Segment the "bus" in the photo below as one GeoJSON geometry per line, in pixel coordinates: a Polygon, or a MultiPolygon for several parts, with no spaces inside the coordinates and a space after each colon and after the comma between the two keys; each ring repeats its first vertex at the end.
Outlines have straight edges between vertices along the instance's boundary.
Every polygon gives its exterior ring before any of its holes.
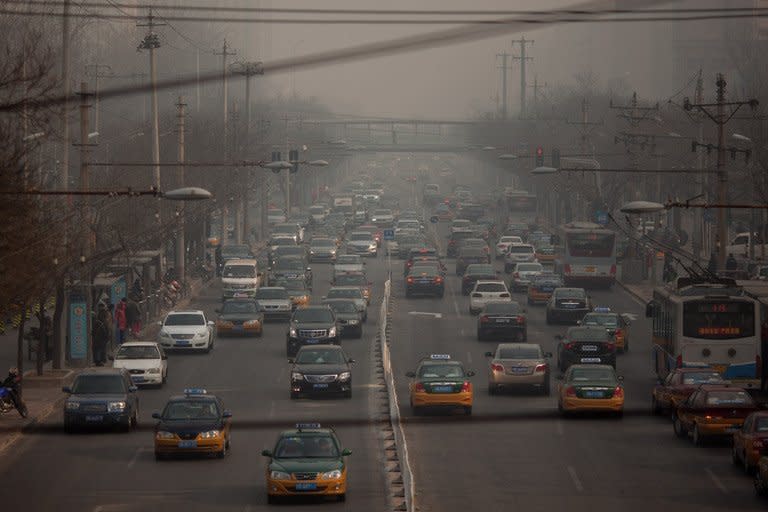
{"type": "Polygon", "coordinates": [[[537,212],[537,195],[525,191],[512,189],[510,186],[504,189],[504,195],[506,199],[509,211],[516,212],[537,212]]]}
{"type": "Polygon", "coordinates": [[[760,322],[760,305],[757,299],[746,294],[744,288],[731,279],[722,278],[715,281],[704,278],[680,277],[664,286],[657,287],[654,291],[652,300],[646,305],[646,317],[652,319],[653,362],[658,379],[664,379],[672,369],[683,367],[701,367],[715,369],[727,379],[749,387],[759,387],[762,370],[762,350],[760,322]]]}
{"type": "Polygon", "coordinates": [[[616,276],[616,233],[597,224],[589,222],[571,222],[558,227],[555,239],[558,247],[555,262],[555,272],[561,274],[566,286],[601,287],[609,288],[614,284],[616,276]]]}

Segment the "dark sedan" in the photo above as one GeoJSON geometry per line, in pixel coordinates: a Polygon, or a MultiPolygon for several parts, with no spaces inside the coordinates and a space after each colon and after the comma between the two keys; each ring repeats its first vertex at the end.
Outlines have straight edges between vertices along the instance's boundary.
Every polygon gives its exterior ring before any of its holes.
{"type": "Polygon", "coordinates": [[[288,357],[294,357],[302,345],[339,344],[340,337],[337,331],[336,318],[331,308],[327,305],[321,306],[309,306],[301,307],[295,310],[289,324],[286,347],[288,357]]]}
{"type": "Polygon", "coordinates": [[[444,278],[439,272],[433,269],[425,268],[417,273],[413,272],[406,277],[405,288],[406,297],[409,298],[415,295],[430,295],[442,298],[444,295],[444,278]]]}
{"type": "Polygon", "coordinates": [[[602,327],[588,326],[570,327],[565,336],[559,335],[554,337],[559,341],[557,349],[558,353],[558,368],[564,373],[572,364],[601,364],[616,367],[616,344],[613,336],[602,327]]]}
{"type": "Polygon", "coordinates": [[[222,308],[215,310],[219,315],[216,321],[217,334],[221,336],[228,335],[254,335],[258,337],[262,337],[262,333],[264,318],[264,314],[260,311],[260,307],[256,300],[250,299],[234,299],[224,301],[222,308]]]}
{"type": "Polygon", "coordinates": [[[292,365],[290,375],[290,398],[295,399],[304,396],[313,396],[329,394],[338,394],[351,399],[352,391],[351,365],[355,361],[347,356],[341,347],[333,345],[315,345],[300,348],[294,359],[288,359],[292,365]]]}
{"type": "Polygon", "coordinates": [[[552,293],[546,307],[546,324],[552,324],[558,322],[563,322],[576,323],[584,317],[591,309],[590,299],[583,288],[557,288],[552,293]]]}
{"type": "Polygon", "coordinates": [[[462,278],[462,295],[469,295],[470,291],[474,288],[475,283],[479,280],[498,280],[498,272],[494,269],[493,265],[482,263],[480,264],[471,264],[467,266],[462,278]]]}
{"type": "Polygon", "coordinates": [[[502,302],[486,304],[479,314],[477,324],[477,339],[481,341],[497,336],[510,341],[523,342],[527,341],[527,319],[524,311],[517,302],[502,302]]]}
{"type": "Polygon", "coordinates": [[[489,264],[488,253],[481,248],[475,247],[461,247],[458,251],[456,262],[456,275],[460,276],[463,275],[467,267],[471,264],[489,264]]]}
{"type": "Polygon", "coordinates": [[[92,368],[84,370],[76,377],[71,387],[63,387],[62,390],[68,395],[64,403],[64,427],[67,432],[71,432],[78,427],[118,427],[126,431],[137,425],[139,401],[137,394],[137,388],[131,380],[128,370],[115,368],[92,368]]]}
{"type": "Polygon", "coordinates": [[[674,411],[678,405],[682,403],[702,384],[721,384],[725,383],[722,377],[717,371],[706,368],[678,368],[669,373],[663,381],[659,381],[652,391],[652,412],[657,415],[665,411],[674,411]]]}
{"type": "Polygon", "coordinates": [[[323,303],[329,305],[335,314],[342,338],[361,338],[363,333],[363,320],[362,315],[354,301],[350,299],[325,299],[323,303]]]}

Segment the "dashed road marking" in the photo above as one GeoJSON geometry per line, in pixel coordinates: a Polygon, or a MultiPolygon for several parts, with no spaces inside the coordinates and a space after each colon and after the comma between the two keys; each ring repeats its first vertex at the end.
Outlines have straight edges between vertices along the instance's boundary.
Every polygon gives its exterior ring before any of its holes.
{"type": "Polygon", "coordinates": [[[427,312],[411,311],[407,313],[410,315],[427,316],[431,316],[435,318],[442,318],[442,313],[427,312]]]}
{"type": "Polygon", "coordinates": [[[134,466],[142,452],[144,451],[144,447],[138,447],[133,456],[128,463],[127,467],[130,469],[134,466]]]}
{"type": "Polygon", "coordinates": [[[574,467],[572,466],[567,466],[567,470],[570,476],[577,491],[580,493],[584,491],[584,488],[578,476],[574,467]]]}
{"type": "Polygon", "coordinates": [[[706,468],[705,471],[709,477],[718,489],[722,492],[726,494],[728,493],[728,490],[721,480],[714,473],[710,468],[706,468]]]}

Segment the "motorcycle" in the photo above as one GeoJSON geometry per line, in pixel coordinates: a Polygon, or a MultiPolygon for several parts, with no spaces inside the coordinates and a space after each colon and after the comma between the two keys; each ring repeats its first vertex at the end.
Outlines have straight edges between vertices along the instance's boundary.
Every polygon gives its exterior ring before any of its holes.
{"type": "Polygon", "coordinates": [[[0,413],[6,413],[16,408],[22,418],[26,418],[28,414],[27,406],[19,396],[21,381],[21,376],[13,369],[9,372],[9,376],[0,385],[0,413]]]}

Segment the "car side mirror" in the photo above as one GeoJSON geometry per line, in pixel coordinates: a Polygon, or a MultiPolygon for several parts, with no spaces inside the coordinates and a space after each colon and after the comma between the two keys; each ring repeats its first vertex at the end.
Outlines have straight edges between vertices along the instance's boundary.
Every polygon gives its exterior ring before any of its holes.
{"type": "Polygon", "coordinates": [[[66,393],[71,394],[72,392],[71,388],[69,386],[65,386],[61,388],[62,390],[62,392],[66,393]]]}
{"type": "Polygon", "coordinates": [[[138,391],[138,387],[134,385],[128,387],[128,391],[132,393],[138,391]]]}
{"type": "Polygon", "coordinates": [[[469,377],[473,377],[475,374],[476,373],[472,370],[470,370],[466,372],[466,375],[469,377]]]}
{"type": "Polygon", "coordinates": [[[409,371],[405,373],[405,376],[411,378],[415,378],[416,376],[415,372],[411,371],[409,371]]]}
{"type": "Polygon", "coordinates": [[[272,457],[273,455],[271,451],[272,450],[269,450],[265,449],[261,451],[261,455],[265,457],[272,457]]]}
{"type": "Polygon", "coordinates": [[[348,360],[348,364],[349,363],[351,364],[356,362],[355,359],[351,358],[349,358],[348,360]]]}
{"type": "Polygon", "coordinates": [[[492,352],[489,351],[484,353],[485,357],[490,357],[492,358],[496,355],[492,352]]]}
{"type": "Polygon", "coordinates": [[[161,360],[167,360],[168,358],[167,354],[162,354],[161,356],[161,360]]]}
{"type": "Polygon", "coordinates": [[[575,324],[580,326],[582,323],[582,321],[581,320],[577,320],[576,322],[577,323],[575,324]]]}
{"type": "Polygon", "coordinates": [[[312,270],[311,267],[306,267],[306,271],[309,272],[313,271],[312,270]]]}
{"type": "Polygon", "coordinates": [[[552,358],[553,356],[554,355],[550,352],[545,352],[544,354],[544,358],[552,358]]]}
{"type": "Polygon", "coordinates": [[[157,321],[156,324],[157,325],[162,327],[163,323],[162,321],[157,321]]]}
{"type": "Polygon", "coordinates": [[[288,360],[289,364],[293,364],[295,363],[295,359],[293,358],[289,358],[288,360]]]}
{"type": "Polygon", "coordinates": [[[232,416],[232,412],[227,410],[224,410],[222,414],[222,418],[231,418],[232,416]]]}
{"type": "Polygon", "coordinates": [[[207,324],[209,327],[213,327],[215,324],[214,322],[209,320],[207,323],[207,324]]]}
{"type": "Polygon", "coordinates": [[[621,375],[617,377],[617,379],[619,382],[623,382],[624,380],[624,376],[621,376],[621,375]]]}
{"type": "Polygon", "coordinates": [[[352,450],[346,448],[342,450],[341,455],[344,456],[349,456],[352,454],[352,450]]]}
{"type": "Polygon", "coordinates": [[[326,300],[327,296],[323,296],[322,295],[321,300],[326,300]]]}

